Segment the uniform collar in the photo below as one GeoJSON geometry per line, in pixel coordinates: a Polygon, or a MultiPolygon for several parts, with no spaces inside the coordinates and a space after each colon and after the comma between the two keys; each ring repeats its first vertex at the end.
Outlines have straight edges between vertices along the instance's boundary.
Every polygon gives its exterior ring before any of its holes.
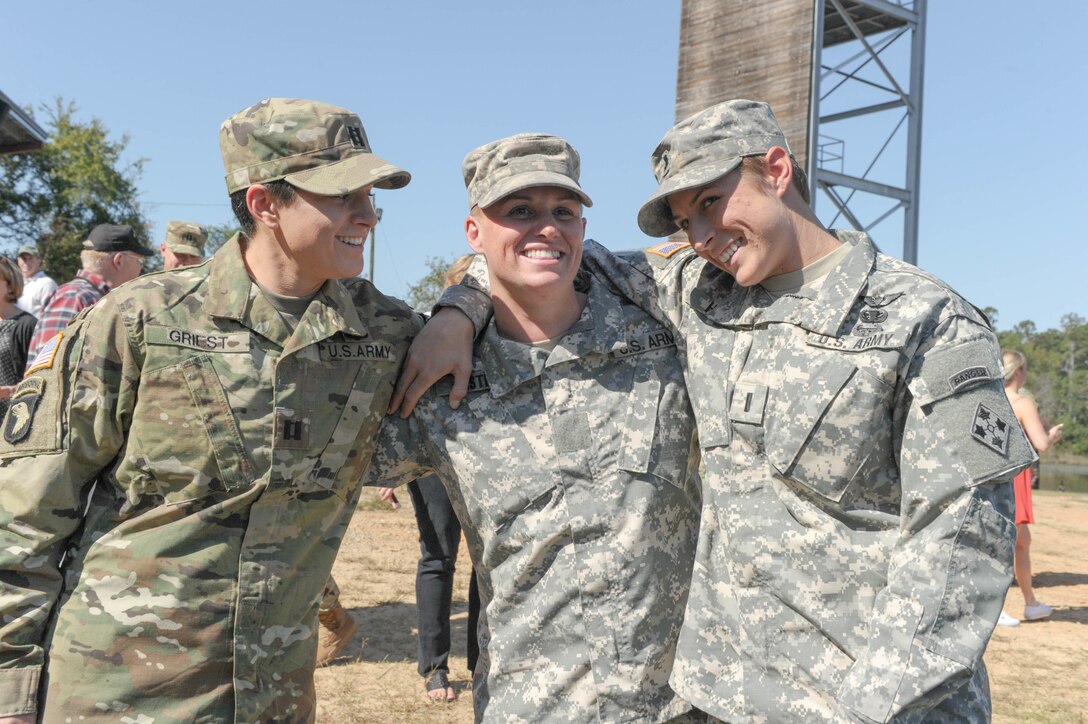
{"type": "Polygon", "coordinates": [[[626,340],[626,324],[619,298],[609,292],[602,284],[591,278],[587,302],[578,320],[559,339],[554,348],[550,351],[504,338],[498,332],[493,318],[484,333],[478,348],[478,355],[493,397],[499,397],[527,381],[536,378],[547,368],[595,353],[606,354],[625,348],[626,340]]]}
{"type": "Polygon", "coordinates": [[[690,304],[701,315],[722,326],[749,327],[765,323],[783,322],[796,325],[808,331],[827,336],[837,336],[855,301],[864,289],[875,259],[875,250],[869,237],[863,232],[837,230],[832,232],[839,240],[851,247],[844,259],[828,274],[817,290],[803,289],[796,293],[784,295],[776,299],[759,285],[748,288],[740,287],[730,275],[708,263],[704,265],[699,281],[691,293],[690,304]]]}
{"type": "Polygon", "coordinates": [[[366,326],[362,323],[350,294],[339,280],[327,280],[310,304],[295,330],[293,335],[279,313],[250,278],[243,259],[240,235],[236,234],[216,252],[210,265],[209,284],[205,310],[210,316],[234,320],[283,347],[285,353],[305,347],[339,333],[362,337],[369,335],[366,326]]]}

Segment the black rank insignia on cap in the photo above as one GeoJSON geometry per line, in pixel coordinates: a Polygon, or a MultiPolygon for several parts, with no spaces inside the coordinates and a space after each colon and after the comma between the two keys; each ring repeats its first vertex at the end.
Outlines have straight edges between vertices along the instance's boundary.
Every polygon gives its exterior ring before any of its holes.
{"type": "Polygon", "coordinates": [[[45,387],[45,380],[38,377],[23,379],[18,385],[13,393],[8,411],[3,423],[3,431],[4,439],[10,444],[15,444],[25,439],[31,430],[33,418],[45,387]]]}
{"type": "Polygon", "coordinates": [[[971,435],[978,441],[1002,455],[1006,454],[1009,441],[1010,425],[999,417],[996,413],[980,402],[977,407],[971,429],[971,435]]]}
{"type": "Polygon", "coordinates": [[[346,127],[350,141],[355,148],[367,149],[365,138],[361,129],[350,125],[346,127]]]}

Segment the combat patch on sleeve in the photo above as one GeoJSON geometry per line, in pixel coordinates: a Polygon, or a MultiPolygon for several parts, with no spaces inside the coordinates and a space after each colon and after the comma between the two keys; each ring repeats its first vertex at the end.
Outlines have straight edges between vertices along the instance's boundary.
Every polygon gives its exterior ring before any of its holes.
{"type": "Polygon", "coordinates": [[[64,332],[59,332],[45,344],[31,363],[25,374],[29,375],[37,371],[51,368],[59,345],[64,336],[64,332]]]}
{"type": "Polygon", "coordinates": [[[646,249],[646,253],[653,254],[667,259],[685,248],[691,245],[687,242],[683,242],[671,240],[659,243],[646,249]]]}
{"type": "Polygon", "coordinates": [[[46,381],[39,377],[25,379],[20,382],[13,393],[8,411],[3,423],[3,431],[4,439],[10,444],[14,445],[24,440],[31,430],[34,416],[45,389],[46,381]]]}
{"type": "Polygon", "coordinates": [[[1009,423],[1003,420],[992,410],[980,402],[977,406],[970,430],[971,436],[975,439],[1001,455],[1005,455],[1009,446],[1010,428],[1009,423]]]}

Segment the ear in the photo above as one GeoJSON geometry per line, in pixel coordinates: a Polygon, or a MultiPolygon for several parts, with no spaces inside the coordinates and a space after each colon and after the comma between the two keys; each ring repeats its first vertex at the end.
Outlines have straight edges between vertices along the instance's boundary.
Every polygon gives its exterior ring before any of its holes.
{"type": "Polygon", "coordinates": [[[114,268],[119,269],[123,266],[125,259],[123,252],[115,252],[111,257],[111,263],[114,268]]]}
{"type": "Polygon", "coordinates": [[[768,151],[764,158],[764,166],[766,173],[766,179],[780,198],[786,193],[792,181],[793,166],[789,151],[776,145],[768,151]]]}
{"type": "Polygon", "coordinates": [[[473,214],[469,214],[466,218],[464,223],[467,242],[474,252],[479,253],[483,253],[483,246],[481,242],[481,229],[478,221],[473,214]]]}
{"type": "Polygon", "coordinates": [[[246,190],[246,200],[247,208],[254,221],[273,229],[278,228],[278,208],[275,200],[262,184],[254,184],[246,190]]]}

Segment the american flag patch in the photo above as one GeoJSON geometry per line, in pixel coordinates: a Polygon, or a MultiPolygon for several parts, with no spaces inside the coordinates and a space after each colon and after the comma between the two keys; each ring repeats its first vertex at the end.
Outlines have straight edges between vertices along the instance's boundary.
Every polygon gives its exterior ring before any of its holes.
{"type": "Polygon", "coordinates": [[[64,335],[64,332],[60,332],[45,344],[26,371],[26,376],[41,369],[47,369],[52,367],[55,355],[60,342],[64,335]]]}
{"type": "Polygon", "coordinates": [[[690,246],[688,242],[674,241],[666,241],[655,245],[646,249],[646,252],[666,258],[670,257],[677,252],[684,248],[690,246]]]}

